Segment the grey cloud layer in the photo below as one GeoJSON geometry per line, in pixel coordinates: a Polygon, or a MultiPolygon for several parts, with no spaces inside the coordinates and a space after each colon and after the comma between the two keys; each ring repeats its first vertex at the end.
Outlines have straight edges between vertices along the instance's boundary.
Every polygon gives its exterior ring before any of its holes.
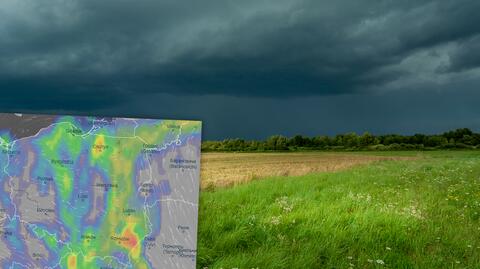
{"type": "Polygon", "coordinates": [[[74,96],[107,89],[118,96],[136,91],[148,93],[212,94],[273,97],[335,94],[368,92],[374,89],[388,90],[397,86],[423,83],[425,88],[438,87],[438,81],[450,82],[467,71],[472,76],[478,76],[480,36],[480,1],[221,1],[164,1],[142,0],[64,1],[6,0],[0,8],[0,83],[2,87],[27,91],[25,80],[38,83],[46,94],[55,94],[58,89],[68,89],[74,96]],[[426,54],[423,70],[411,71],[416,58],[426,54]]]}

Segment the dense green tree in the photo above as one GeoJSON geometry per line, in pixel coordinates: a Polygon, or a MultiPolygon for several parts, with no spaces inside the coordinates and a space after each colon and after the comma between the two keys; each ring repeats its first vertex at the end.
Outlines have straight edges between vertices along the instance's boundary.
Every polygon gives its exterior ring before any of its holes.
{"type": "Polygon", "coordinates": [[[357,134],[353,132],[352,133],[348,133],[343,136],[343,146],[351,148],[357,147],[359,144],[359,138],[357,134]]]}
{"type": "Polygon", "coordinates": [[[374,136],[367,132],[365,132],[361,137],[360,135],[359,142],[360,146],[366,147],[367,146],[373,145],[375,142],[375,136],[374,136]]]}
{"type": "Polygon", "coordinates": [[[288,145],[291,146],[297,147],[301,147],[305,145],[305,138],[303,136],[299,135],[295,135],[295,136],[289,139],[288,141],[288,145]]]}
{"type": "Polygon", "coordinates": [[[288,149],[287,144],[288,139],[284,136],[279,135],[275,135],[270,137],[269,137],[266,142],[266,149],[271,150],[286,150],[288,149]]]}
{"type": "Polygon", "coordinates": [[[424,143],[423,144],[428,147],[438,147],[447,143],[448,143],[448,141],[445,137],[441,136],[433,135],[435,136],[428,136],[424,139],[424,143]]]}
{"type": "Polygon", "coordinates": [[[327,136],[318,136],[313,138],[312,137],[312,142],[313,146],[322,149],[324,149],[332,145],[331,139],[327,136]]]}
{"type": "Polygon", "coordinates": [[[455,142],[460,142],[461,139],[466,135],[470,136],[474,134],[473,133],[470,129],[466,128],[461,128],[459,129],[458,129],[444,133],[443,136],[447,138],[448,140],[453,139],[454,139],[455,142]]]}
{"type": "Polygon", "coordinates": [[[316,136],[312,138],[300,135],[296,135],[290,138],[280,135],[274,135],[263,141],[252,140],[248,141],[239,138],[231,139],[225,139],[221,141],[204,141],[202,144],[202,151],[247,151],[304,150],[312,149],[329,150],[400,150],[447,148],[480,148],[480,134],[474,132],[467,128],[462,128],[443,133],[440,135],[432,135],[416,134],[412,136],[406,136],[394,134],[382,135],[376,136],[366,132],[359,136],[355,133],[339,134],[333,137],[325,136],[316,136]]]}

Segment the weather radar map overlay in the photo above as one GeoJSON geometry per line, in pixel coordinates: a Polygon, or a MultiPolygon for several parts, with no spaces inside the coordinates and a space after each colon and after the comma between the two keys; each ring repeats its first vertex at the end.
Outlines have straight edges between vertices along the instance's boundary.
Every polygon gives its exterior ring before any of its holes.
{"type": "Polygon", "coordinates": [[[0,268],[18,269],[22,268],[70,268],[107,269],[140,268],[195,268],[199,187],[201,122],[195,121],[69,116],[6,114],[0,114],[0,268]]]}

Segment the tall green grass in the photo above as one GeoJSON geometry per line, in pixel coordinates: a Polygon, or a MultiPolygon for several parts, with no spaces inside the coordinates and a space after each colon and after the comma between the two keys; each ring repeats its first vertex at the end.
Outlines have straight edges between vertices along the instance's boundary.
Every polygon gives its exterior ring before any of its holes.
{"type": "Polygon", "coordinates": [[[346,171],[294,177],[272,177],[232,188],[201,193],[198,244],[198,268],[425,268],[480,268],[480,152],[455,152],[422,153],[422,158],[410,161],[383,161],[346,171]]]}

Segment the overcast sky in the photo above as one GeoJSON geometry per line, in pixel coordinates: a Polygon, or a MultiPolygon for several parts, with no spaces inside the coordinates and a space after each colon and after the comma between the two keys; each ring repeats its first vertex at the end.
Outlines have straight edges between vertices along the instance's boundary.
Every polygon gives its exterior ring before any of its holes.
{"type": "Polygon", "coordinates": [[[63,113],[71,114],[189,119],[203,120],[204,139],[219,139],[227,137],[262,138],[275,134],[331,135],[346,132],[400,133],[404,134],[441,132],[464,126],[480,132],[480,1],[370,1],[206,0],[202,1],[124,0],[0,0],[0,110],[8,112],[63,113]]]}

